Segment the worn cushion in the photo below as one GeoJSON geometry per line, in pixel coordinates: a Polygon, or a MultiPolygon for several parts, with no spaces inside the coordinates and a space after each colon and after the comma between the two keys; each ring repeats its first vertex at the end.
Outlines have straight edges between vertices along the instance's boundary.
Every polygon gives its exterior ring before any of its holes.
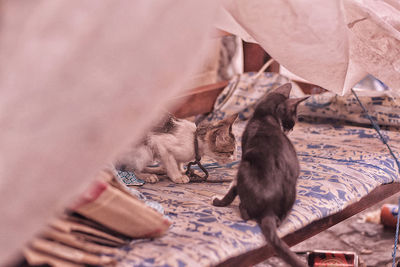
{"type": "MultiPolygon", "coordinates": [[[[301,167],[301,172],[297,187],[297,198],[291,213],[278,230],[281,236],[295,231],[314,221],[342,210],[349,205],[356,202],[381,185],[400,181],[397,165],[385,146],[379,139],[374,129],[337,123],[336,117],[328,123],[306,122],[297,123],[289,137],[295,145],[301,167]]],[[[148,198],[160,202],[173,223],[169,230],[163,237],[152,240],[137,240],[132,242],[127,249],[127,256],[120,260],[121,265],[138,266],[209,266],[235,255],[251,250],[265,243],[257,223],[250,221],[245,222],[240,218],[237,199],[229,207],[215,207],[211,205],[211,199],[214,194],[223,195],[228,189],[230,183],[175,184],[165,179],[156,184],[147,184],[139,189],[148,198]]],[[[246,123],[245,119],[250,116],[255,102],[267,92],[287,80],[274,74],[264,74],[254,81],[254,74],[247,74],[234,78],[215,102],[215,111],[206,119],[219,120],[230,114],[240,112],[240,119],[233,127],[238,143],[246,123]]],[[[241,149],[239,145],[236,160],[226,165],[221,165],[211,160],[205,160],[205,166],[210,173],[209,180],[234,179],[239,162],[241,149]]],[[[395,151],[400,151],[400,133],[396,131],[382,131],[395,151]]],[[[312,98],[311,103],[315,104],[316,99],[312,98]]]]}
{"type": "MultiPolygon", "coordinates": [[[[301,168],[297,189],[297,199],[291,213],[279,230],[281,236],[292,232],[318,219],[335,213],[354,203],[380,185],[400,181],[397,168],[393,159],[372,129],[352,126],[321,124],[298,123],[290,136],[297,150],[301,168]]],[[[156,184],[143,186],[140,190],[146,197],[162,203],[168,216],[172,219],[173,223],[166,235],[154,240],[138,240],[131,243],[128,254],[121,262],[135,266],[185,266],[207,266],[242,252],[247,251],[264,244],[260,230],[254,222],[245,222],[240,218],[237,199],[231,206],[220,208],[211,205],[211,197],[216,194],[225,194],[230,183],[218,184],[213,183],[197,184],[175,184],[166,179],[156,184]]],[[[209,161],[205,166],[210,171],[210,180],[234,178],[238,165],[238,161],[222,166],[217,163],[209,161]]],[[[391,141],[400,152],[400,134],[396,132],[385,132],[391,141]]],[[[238,135],[243,128],[243,122],[234,126],[238,135]]]]}

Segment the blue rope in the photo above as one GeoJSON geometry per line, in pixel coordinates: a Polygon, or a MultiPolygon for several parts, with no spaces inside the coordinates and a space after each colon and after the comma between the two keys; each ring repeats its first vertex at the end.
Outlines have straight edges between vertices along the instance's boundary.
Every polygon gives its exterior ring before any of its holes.
{"type": "MultiPolygon", "coordinates": [[[[358,97],[353,89],[351,89],[352,92],[359,104],[370,121],[374,129],[375,129],[379,136],[381,141],[386,145],[390,153],[394,159],[397,165],[399,173],[400,173],[400,163],[396,156],[389,145],[387,139],[385,138],[384,137],[380,131],[380,127],[379,126],[373,119],[369,114],[364,106],[358,97]]],[[[399,199],[397,215],[396,232],[395,238],[394,249],[392,255],[392,267],[395,267],[395,263],[398,240],[399,232],[400,211],[399,209],[400,205],[400,197],[399,199]]]]}
{"type": "Polygon", "coordinates": [[[393,259],[392,262],[392,267],[395,267],[395,263],[397,247],[398,242],[399,230],[400,213],[399,209],[400,205],[400,197],[399,199],[398,208],[397,212],[397,216],[396,231],[394,247],[394,250],[392,254],[393,259]]]}
{"type": "Polygon", "coordinates": [[[390,153],[394,159],[397,165],[399,173],[400,173],[400,163],[396,156],[389,145],[387,139],[382,135],[381,130],[379,126],[373,119],[369,114],[368,112],[358,97],[353,89],[351,89],[352,92],[359,104],[370,121],[373,127],[376,131],[378,134],[380,139],[387,147],[390,153]]]}

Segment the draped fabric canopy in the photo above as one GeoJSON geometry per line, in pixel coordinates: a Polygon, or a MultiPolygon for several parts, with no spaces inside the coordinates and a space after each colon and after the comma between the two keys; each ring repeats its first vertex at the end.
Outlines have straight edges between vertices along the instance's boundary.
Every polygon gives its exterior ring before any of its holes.
{"type": "Polygon", "coordinates": [[[273,58],[293,73],[313,83],[339,94],[347,94],[356,83],[369,73],[381,80],[394,90],[400,90],[400,2],[396,0],[337,0],[333,1],[313,0],[289,0],[285,1],[275,0],[231,0],[225,1],[225,7],[218,19],[217,26],[227,31],[238,35],[246,40],[258,42],[273,58]]]}

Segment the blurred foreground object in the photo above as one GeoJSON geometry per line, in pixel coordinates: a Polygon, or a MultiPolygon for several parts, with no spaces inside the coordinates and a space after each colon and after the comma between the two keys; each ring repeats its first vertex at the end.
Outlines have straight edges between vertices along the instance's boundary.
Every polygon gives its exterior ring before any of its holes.
{"type": "Polygon", "coordinates": [[[66,266],[78,264],[86,264],[106,266],[115,266],[119,258],[124,256],[127,252],[122,248],[128,245],[134,238],[154,238],[163,235],[172,223],[161,213],[148,206],[137,194],[141,194],[119,183],[110,171],[102,171],[91,185],[64,213],[53,219],[41,233],[30,241],[23,251],[24,258],[29,265],[48,264],[54,266],[66,266]]]}
{"type": "Polygon", "coordinates": [[[60,0],[50,1],[1,1],[0,53],[0,204],[0,265],[4,265],[31,236],[38,231],[54,212],[61,209],[71,198],[84,190],[95,175],[122,147],[137,139],[160,113],[168,100],[183,90],[184,85],[208,53],[207,43],[216,7],[213,1],[96,1],[73,2],[60,0]]]}

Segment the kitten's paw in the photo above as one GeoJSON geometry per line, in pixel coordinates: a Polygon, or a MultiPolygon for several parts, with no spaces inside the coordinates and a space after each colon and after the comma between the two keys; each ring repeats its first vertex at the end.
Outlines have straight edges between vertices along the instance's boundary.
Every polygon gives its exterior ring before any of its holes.
{"type": "Polygon", "coordinates": [[[188,176],[184,175],[174,178],[171,178],[171,180],[175,183],[189,183],[190,180],[188,176]]]}
{"type": "Polygon", "coordinates": [[[149,174],[145,173],[147,174],[141,173],[143,174],[138,175],[140,179],[141,179],[148,183],[157,183],[159,180],[158,176],[155,174],[149,174]]]}

